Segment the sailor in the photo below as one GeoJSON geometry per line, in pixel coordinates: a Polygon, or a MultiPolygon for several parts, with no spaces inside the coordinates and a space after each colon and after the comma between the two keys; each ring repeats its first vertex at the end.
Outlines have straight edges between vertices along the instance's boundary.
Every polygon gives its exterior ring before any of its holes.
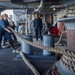
{"type": "Polygon", "coordinates": [[[36,39],[38,42],[38,33],[39,35],[39,36],[42,42],[42,31],[41,33],[42,29],[42,22],[41,18],[40,18],[38,13],[36,14],[35,15],[34,23],[35,33],[36,39]]]}
{"type": "Polygon", "coordinates": [[[12,33],[8,28],[9,24],[8,20],[6,19],[8,19],[8,15],[7,14],[3,14],[2,17],[2,19],[0,19],[0,48],[2,48],[1,45],[2,37],[3,35],[6,36],[7,39],[11,47],[13,48],[13,45],[10,33],[12,33]]]}

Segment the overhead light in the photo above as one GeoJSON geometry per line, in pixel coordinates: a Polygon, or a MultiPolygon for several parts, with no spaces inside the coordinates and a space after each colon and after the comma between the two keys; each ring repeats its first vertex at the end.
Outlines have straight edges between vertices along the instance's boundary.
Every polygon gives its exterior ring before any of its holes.
{"type": "Polygon", "coordinates": [[[25,2],[35,2],[40,0],[22,0],[25,2]]]}
{"type": "Polygon", "coordinates": [[[57,10],[55,9],[57,8],[53,8],[53,11],[57,10]]]}
{"type": "Polygon", "coordinates": [[[66,5],[53,5],[48,8],[63,8],[68,6],[66,5]]]}

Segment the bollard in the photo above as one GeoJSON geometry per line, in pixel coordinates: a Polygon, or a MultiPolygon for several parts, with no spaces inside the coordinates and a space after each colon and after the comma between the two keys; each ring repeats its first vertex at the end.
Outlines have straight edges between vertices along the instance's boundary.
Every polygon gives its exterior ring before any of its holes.
{"type": "MultiPolygon", "coordinates": [[[[43,45],[46,46],[50,47],[54,47],[54,36],[52,35],[47,35],[49,34],[43,36],[43,45]]],[[[51,55],[53,53],[47,50],[43,50],[43,55],[51,55]]]]}
{"type": "MultiPolygon", "coordinates": [[[[32,52],[32,46],[23,41],[22,42],[22,52],[26,54],[32,54],[33,50],[32,52]]],[[[21,36],[27,40],[32,42],[32,36],[30,35],[23,35],[21,36]]]]}

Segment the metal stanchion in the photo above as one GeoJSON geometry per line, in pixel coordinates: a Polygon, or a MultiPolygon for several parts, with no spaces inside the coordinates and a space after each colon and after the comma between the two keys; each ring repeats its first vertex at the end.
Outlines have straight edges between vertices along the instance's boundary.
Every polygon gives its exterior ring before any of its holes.
{"type": "MultiPolygon", "coordinates": [[[[26,54],[30,54],[34,51],[32,51],[32,46],[23,41],[22,42],[22,52],[26,54]]],[[[30,35],[23,35],[21,36],[27,40],[32,42],[32,36],[30,35]]]]}
{"type": "MultiPolygon", "coordinates": [[[[43,38],[43,45],[46,46],[50,47],[54,47],[54,36],[52,35],[44,35],[43,38]]],[[[43,50],[43,55],[51,55],[53,53],[47,50],[43,50]]]]}

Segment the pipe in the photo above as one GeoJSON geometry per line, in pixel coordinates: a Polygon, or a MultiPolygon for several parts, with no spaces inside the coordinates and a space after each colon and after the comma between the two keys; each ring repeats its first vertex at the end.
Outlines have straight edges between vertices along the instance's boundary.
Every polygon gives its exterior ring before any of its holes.
{"type": "Polygon", "coordinates": [[[40,4],[37,9],[34,9],[33,13],[36,12],[40,12],[42,10],[43,4],[43,0],[41,0],[40,3],[40,4]]]}

